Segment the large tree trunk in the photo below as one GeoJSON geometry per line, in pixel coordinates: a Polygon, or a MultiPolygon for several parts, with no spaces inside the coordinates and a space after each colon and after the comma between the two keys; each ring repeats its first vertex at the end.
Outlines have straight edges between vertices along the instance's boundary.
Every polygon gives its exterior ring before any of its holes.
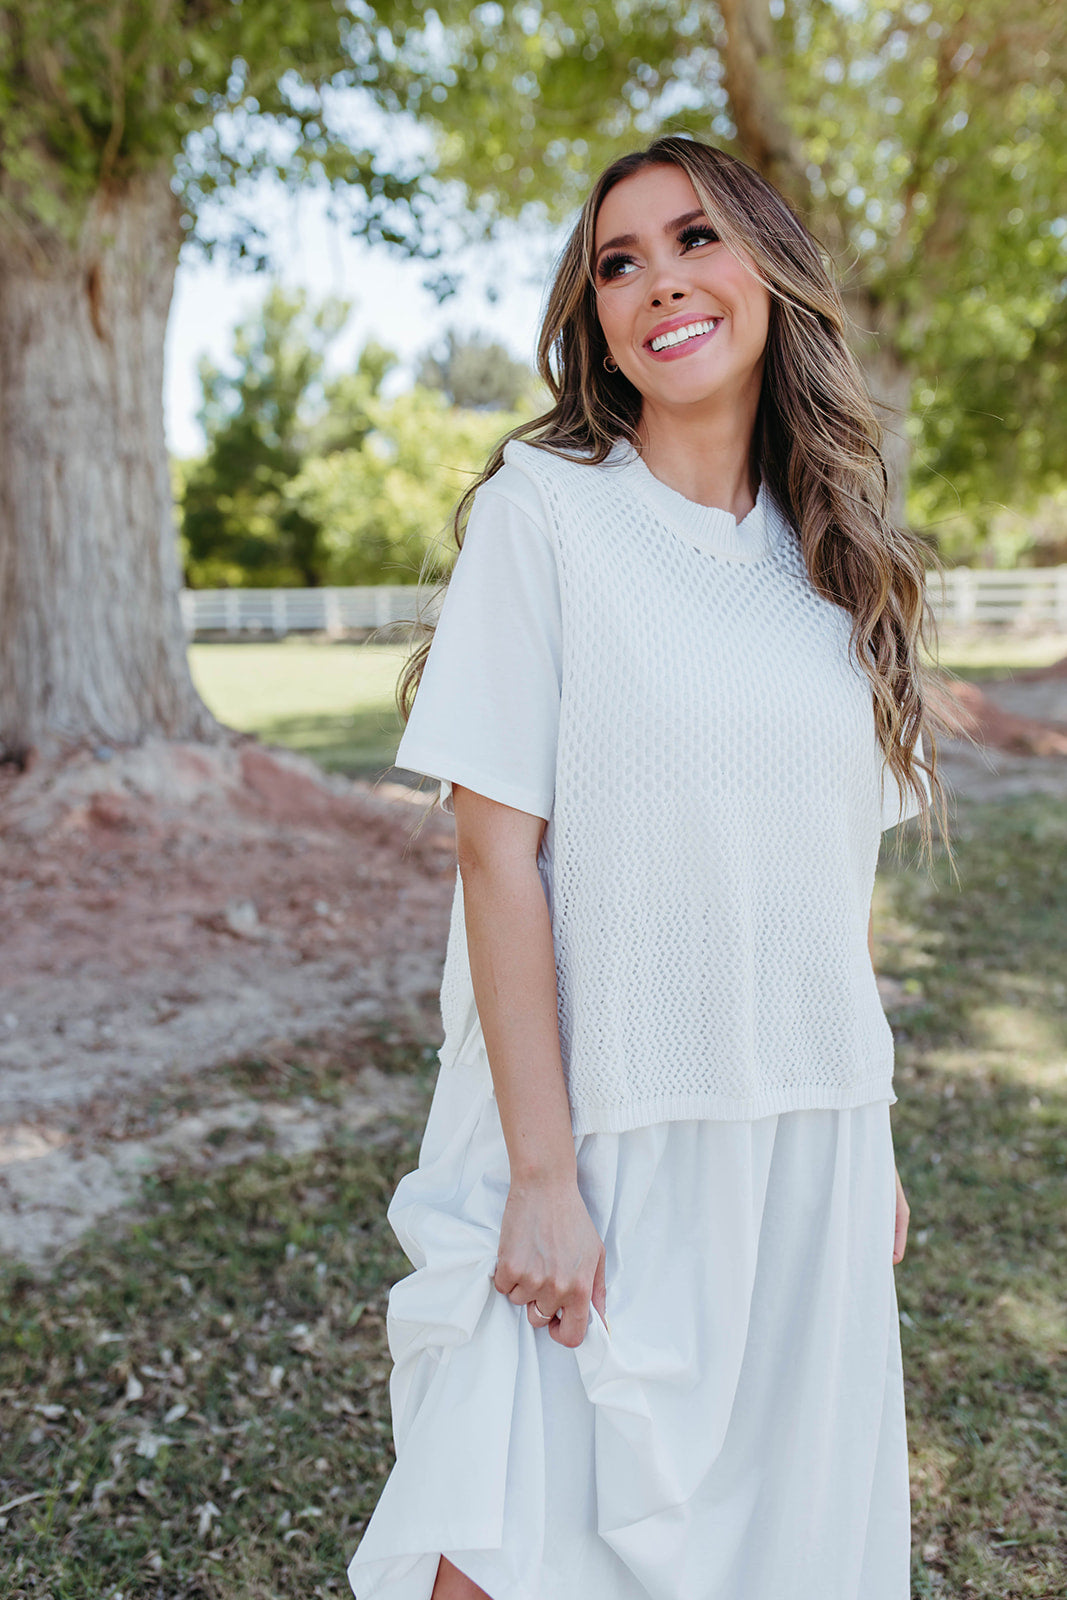
{"type": "Polygon", "coordinates": [[[0,231],[0,750],[9,757],[86,742],[137,743],[150,734],[199,739],[221,732],[192,686],[179,610],[180,573],[162,411],[164,338],[180,240],[177,207],[166,172],[157,172],[95,199],[75,247],[51,237],[38,249],[0,231]]]}
{"type": "MultiPolygon", "coordinates": [[[[836,257],[849,254],[846,234],[832,208],[813,215],[812,193],[803,152],[785,120],[769,0],[717,0],[726,33],[719,41],[724,69],[724,80],[740,146],[746,159],[788,198],[809,226],[836,257]]],[[[889,312],[862,289],[844,296],[854,324],[853,348],[863,368],[884,433],[882,447],[889,483],[891,519],[900,526],[904,521],[911,446],[906,430],[912,379],[900,355],[889,312]]]]}

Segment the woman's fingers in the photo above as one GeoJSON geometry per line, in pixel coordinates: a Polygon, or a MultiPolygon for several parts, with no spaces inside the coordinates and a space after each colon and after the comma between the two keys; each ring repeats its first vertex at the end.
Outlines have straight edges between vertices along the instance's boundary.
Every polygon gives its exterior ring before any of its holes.
{"type": "Polygon", "coordinates": [[[589,1316],[589,1297],[584,1295],[580,1301],[574,1301],[562,1307],[562,1317],[547,1325],[550,1336],[557,1342],[574,1349],[581,1344],[584,1338],[589,1316]]]}
{"type": "Polygon", "coordinates": [[[898,1173],[895,1168],[896,1179],[896,1203],[893,1265],[899,1264],[905,1253],[910,1211],[898,1173]]]}

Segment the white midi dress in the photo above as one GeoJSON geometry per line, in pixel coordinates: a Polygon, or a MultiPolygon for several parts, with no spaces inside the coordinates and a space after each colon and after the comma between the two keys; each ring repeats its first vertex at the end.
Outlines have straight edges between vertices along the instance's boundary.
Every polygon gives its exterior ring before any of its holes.
{"type": "MultiPolygon", "coordinates": [[[[592,1305],[583,1343],[568,1349],[493,1286],[500,1225],[509,1188],[509,1163],[477,1012],[458,1049],[443,1056],[416,1169],[401,1177],[386,1215],[414,1269],[390,1290],[387,1319],[395,1462],[347,1571],[356,1600],[429,1600],[442,1553],[495,1600],[909,1600],[910,1519],[907,1437],[893,1250],[896,1187],[888,1094],[848,1108],[793,1109],[753,1119],[686,1118],[574,1135],[579,1188],[605,1247],[606,1323],[592,1305]]],[[[439,779],[446,804],[451,780],[545,818],[549,816],[559,642],[541,624],[553,605],[553,563],[522,507],[483,490],[468,527],[397,763],[439,779]]]]}
{"type": "Polygon", "coordinates": [[[390,1389],[397,1460],[348,1570],[356,1600],[429,1600],[442,1552],[495,1600],[909,1600],[910,1517],[903,1381],[893,1265],[895,1181],[888,1101],[842,1110],[801,1110],[748,1121],[676,1121],[576,1138],[579,1188],[605,1245],[607,1328],[594,1307],[581,1346],[563,1347],[491,1284],[510,1171],[484,1046],[440,1071],[416,1169],[400,1179],[387,1213],[413,1268],[390,1293],[386,1328],[393,1362],[390,1389]]]}

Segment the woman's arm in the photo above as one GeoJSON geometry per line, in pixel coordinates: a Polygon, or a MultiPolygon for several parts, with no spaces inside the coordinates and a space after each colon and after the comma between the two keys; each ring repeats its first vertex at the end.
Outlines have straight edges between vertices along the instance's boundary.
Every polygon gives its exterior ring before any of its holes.
{"type": "Polygon", "coordinates": [[[559,1042],[555,961],[551,922],[536,859],[545,821],[454,783],[452,790],[471,976],[509,1158],[511,1185],[502,1225],[495,1286],[517,1304],[537,1303],[544,1313],[563,1307],[563,1322],[549,1326],[553,1337],[570,1346],[580,1344],[585,1334],[590,1297],[604,1316],[604,1248],[578,1190],[576,1155],[559,1042]]]}

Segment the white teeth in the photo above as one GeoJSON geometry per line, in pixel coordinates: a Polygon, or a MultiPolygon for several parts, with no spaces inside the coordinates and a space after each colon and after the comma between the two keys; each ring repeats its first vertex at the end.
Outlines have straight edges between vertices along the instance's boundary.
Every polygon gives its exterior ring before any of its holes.
{"type": "Polygon", "coordinates": [[[720,319],[711,319],[706,321],[696,322],[670,331],[652,340],[650,347],[654,353],[680,344],[692,338],[711,331],[720,319]]]}

